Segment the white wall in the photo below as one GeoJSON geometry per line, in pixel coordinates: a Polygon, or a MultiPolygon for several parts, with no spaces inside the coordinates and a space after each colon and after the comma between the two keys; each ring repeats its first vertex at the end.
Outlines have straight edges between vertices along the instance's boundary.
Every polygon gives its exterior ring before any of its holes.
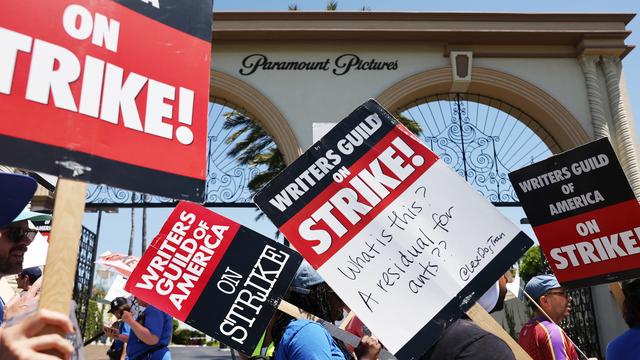
{"type": "MultiPolygon", "coordinates": [[[[317,122],[337,122],[367,99],[378,95],[392,85],[411,75],[433,69],[451,66],[449,58],[443,57],[443,46],[417,43],[384,43],[376,44],[304,44],[299,43],[279,44],[246,43],[214,45],[212,68],[236,77],[254,87],[269,99],[282,113],[289,123],[302,147],[306,149],[312,144],[312,123],[317,122]],[[334,59],[343,53],[354,53],[364,59],[374,58],[382,61],[398,60],[398,69],[394,71],[352,71],[342,76],[337,76],[328,71],[260,70],[246,77],[238,73],[245,56],[259,52],[274,61],[319,61],[328,58],[334,59]]],[[[554,97],[579,120],[588,133],[592,134],[584,77],[576,59],[525,59],[475,58],[474,66],[489,68],[512,74],[541,88],[554,97]]]]}

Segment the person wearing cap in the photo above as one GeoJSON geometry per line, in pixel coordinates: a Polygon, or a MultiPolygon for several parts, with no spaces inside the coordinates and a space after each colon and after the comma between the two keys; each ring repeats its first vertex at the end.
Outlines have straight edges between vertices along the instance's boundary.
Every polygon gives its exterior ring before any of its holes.
{"type": "Polygon", "coordinates": [[[113,339],[113,343],[108,350],[107,354],[111,360],[121,360],[125,359],[127,342],[128,342],[131,329],[129,325],[123,321],[121,321],[122,317],[124,311],[128,311],[130,308],[128,301],[123,297],[117,297],[111,301],[110,308],[108,312],[114,315],[119,320],[110,326],[104,326],[103,329],[107,336],[113,339]]]}
{"type": "Polygon", "coordinates": [[[22,270],[18,275],[17,282],[18,288],[24,290],[25,292],[28,291],[31,286],[41,277],[42,273],[41,269],[38,267],[31,267],[22,270]]]}
{"type": "Polygon", "coordinates": [[[531,304],[536,316],[521,328],[518,341],[521,346],[534,360],[579,360],[575,347],[558,324],[571,312],[571,298],[566,290],[561,286],[553,275],[536,275],[526,284],[525,291],[538,306],[531,304]]]}
{"type": "MultiPolygon", "coordinates": [[[[382,347],[376,338],[367,336],[363,337],[354,354],[348,351],[342,342],[333,338],[319,323],[303,319],[295,319],[281,312],[276,317],[271,331],[271,335],[276,346],[274,360],[342,360],[355,358],[362,360],[376,359],[382,347]]],[[[311,314],[330,322],[342,320],[345,304],[312,267],[304,261],[298,270],[287,295],[286,300],[311,314]]]]}
{"type": "Polygon", "coordinates": [[[629,328],[629,329],[609,343],[606,352],[606,360],[627,360],[638,359],[640,352],[640,279],[623,282],[622,289],[625,298],[623,304],[623,317],[629,328]]]}
{"type": "MultiPolygon", "coordinates": [[[[35,192],[37,184],[33,178],[18,174],[0,173],[0,277],[19,273],[22,269],[23,257],[27,246],[35,236],[35,229],[30,228],[29,220],[47,219],[51,216],[31,212],[24,209],[35,192]]],[[[46,328],[56,328],[62,333],[73,333],[73,327],[67,315],[47,310],[39,310],[21,321],[10,326],[3,325],[0,329],[0,359],[25,359],[52,358],[45,353],[55,352],[66,358],[73,352],[73,347],[68,340],[58,334],[38,335],[46,328]]],[[[4,316],[4,306],[0,298],[0,324],[4,316]]]]}
{"type": "MultiPolygon", "coordinates": [[[[16,274],[22,272],[22,265],[27,248],[36,236],[37,232],[31,221],[43,221],[52,219],[50,215],[31,211],[24,208],[10,223],[0,228],[0,277],[16,274]]],[[[4,317],[4,302],[0,300],[0,325],[4,317]]]]}
{"type": "MultiPolygon", "coordinates": [[[[504,341],[495,335],[483,329],[467,318],[463,317],[455,322],[445,329],[441,338],[426,354],[421,357],[421,360],[459,360],[466,359],[489,360],[516,360],[512,351],[504,341]]],[[[499,311],[504,307],[504,300],[507,293],[506,285],[508,281],[507,275],[504,275],[489,289],[485,293],[477,302],[481,306],[488,312],[499,311]]]]}

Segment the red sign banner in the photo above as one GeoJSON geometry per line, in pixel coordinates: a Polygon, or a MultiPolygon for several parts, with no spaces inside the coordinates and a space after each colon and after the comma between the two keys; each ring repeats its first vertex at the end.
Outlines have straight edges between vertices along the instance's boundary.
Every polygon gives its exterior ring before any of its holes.
{"type": "Polygon", "coordinates": [[[546,257],[558,279],[563,285],[574,287],[590,286],[640,276],[640,207],[608,139],[603,138],[513,172],[509,176],[546,257]]]}
{"type": "Polygon", "coordinates": [[[211,1],[164,1],[160,2],[126,1],[53,0],[49,1],[24,0],[6,2],[0,15],[0,108],[2,112],[0,124],[0,162],[6,164],[73,178],[183,199],[202,200],[206,170],[206,139],[210,68],[211,1]]]}
{"type": "Polygon", "coordinates": [[[242,352],[251,353],[260,339],[303,258],[294,250],[261,235],[199,205],[183,201],[178,204],[136,266],[126,285],[125,290],[167,313],[242,352]]]}

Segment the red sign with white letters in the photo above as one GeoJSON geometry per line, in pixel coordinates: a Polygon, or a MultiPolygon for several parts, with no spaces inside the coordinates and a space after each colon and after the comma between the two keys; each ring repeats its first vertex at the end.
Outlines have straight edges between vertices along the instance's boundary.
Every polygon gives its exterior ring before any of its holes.
{"type": "Polygon", "coordinates": [[[195,328],[244,353],[251,353],[257,345],[276,310],[302,260],[301,256],[294,250],[261,235],[197,204],[180,201],[132,272],[125,287],[126,291],[195,328]]]}
{"type": "Polygon", "coordinates": [[[640,276],[640,207],[611,145],[607,137],[592,142],[513,172],[509,175],[519,199],[553,271],[562,285],[569,287],[591,286],[640,276]]]}
{"type": "Polygon", "coordinates": [[[202,200],[206,171],[206,138],[210,64],[211,1],[158,1],[122,0],[118,1],[60,0],[45,1],[25,0],[6,2],[0,15],[0,105],[2,120],[0,124],[0,162],[6,164],[78,179],[178,198],[202,200]]]}

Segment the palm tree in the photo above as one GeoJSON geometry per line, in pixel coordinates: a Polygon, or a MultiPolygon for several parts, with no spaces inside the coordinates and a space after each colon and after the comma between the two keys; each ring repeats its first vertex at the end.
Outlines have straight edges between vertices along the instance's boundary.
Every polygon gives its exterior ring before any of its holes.
{"type": "Polygon", "coordinates": [[[328,1],[326,6],[326,10],[330,11],[334,11],[337,10],[338,2],[334,0],[329,0],[331,1],[328,1]]]}
{"type": "Polygon", "coordinates": [[[236,142],[228,152],[229,156],[235,157],[238,162],[244,165],[254,167],[258,167],[267,166],[264,170],[255,175],[248,183],[248,187],[252,194],[259,192],[264,186],[286,167],[284,158],[271,137],[262,127],[251,118],[236,111],[225,114],[224,129],[235,129],[234,133],[226,139],[226,143],[236,142]],[[235,141],[244,135],[245,135],[241,140],[235,141]]]}
{"type": "MultiPolygon", "coordinates": [[[[278,175],[286,166],[282,153],[280,152],[272,138],[256,121],[249,117],[236,111],[224,114],[225,118],[224,129],[231,129],[236,130],[225,141],[227,144],[235,142],[228,152],[229,156],[235,157],[238,162],[243,165],[253,167],[264,167],[265,169],[257,174],[249,181],[248,187],[253,196],[261,190],[264,186],[278,175]]],[[[415,121],[399,114],[395,114],[399,121],[409,130],[417,136],[422,132],[421,126],[415,121]]],[[[262,217],[261,213],[258,218],[262,217]]]]}
{"type": "Polygon", "coordinates": [[[299,8],[297,4],[298,3],[292,3],[288,5],[288,10],[291,11],[295,11],[299,10],[299,8]]]}

